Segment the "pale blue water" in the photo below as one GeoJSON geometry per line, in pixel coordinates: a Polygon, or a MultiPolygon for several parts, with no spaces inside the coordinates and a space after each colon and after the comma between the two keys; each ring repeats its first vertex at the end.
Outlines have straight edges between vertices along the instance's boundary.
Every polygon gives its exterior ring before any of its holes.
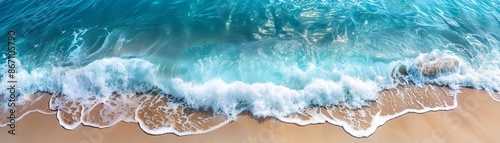
{"type": "MultiPolygon", "coordinates": [[[[471,87],[491,91],[500,91],[500,34],[500,2],[495,0],[439,0],[425,1],[403,0],[292,1],[286,0],[235,0],[231,1],[217,0],[156,0],[96,1],[86,0],[18,1],[0,0],[0,30],[5,36],[8,30],[16,30],[18,59],[21,63],[17,75],[20,96],[40,91],[55,93],[59,92],[68,96],[108,96],[113,92],[124,94],[143,92],[157,86],[163,93],[173,95],[183,104],[190,107],[213,110],[217,113],[234,116],[244,111],[250,111],[256,116],[284,116],[312,106],[344,105],[355,108],[367,105],[369,101],[376,101],[379,90],[395,88],[399,84],[415,83],[419,85],[436,84],[453,88],[471,87]],[[433,56],[454,58],[460,65],[432,76],[423,76],[417,65],[424,59],[433,60],[433,56]],[[392,70],[403,64],[410,74],[403,77],[404,83],[395,82],[392,70]]],[[[6,86],[6,66],[1,66],[2,84],[6,86]]],[[[2,54],[7,54],[6,46],[2,46],[2,54]]],[[[7,57],[2,57],[0,64],[4,65],[7,57]]],[[[7,36],[0,41],[7,43],[7,36]]]]}

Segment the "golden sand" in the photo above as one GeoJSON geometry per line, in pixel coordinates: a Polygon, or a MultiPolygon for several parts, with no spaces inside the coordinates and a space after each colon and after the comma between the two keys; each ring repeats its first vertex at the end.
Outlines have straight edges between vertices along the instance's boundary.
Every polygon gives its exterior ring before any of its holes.
{"type": "MultiPolygon", "coordinates": [[[[344,131],[342,127],[332,125],[327,123],[303,126],[280,122],[273,119],[254,119],[247,115],[240,115],[237,120],[208,133],[184,136],[178,136],[174,134],[159,135],[155,136],[144,133],[136,123],[127,123],[121,122],[109,128],[101,129],[81,125],[72,130],[67,130],[60,126],[54,114],[46,115],[38,113],[31,113],[16,122],[16,135],[7,134],[8,127],[0,127],[0,136],[1,142],[11,143],[40,142],[68,143],[66,142],[83,143],[144,142],[185,142],[208,143],[266,143],[271,142],[275,143],[284,142],[296,143],[315,142],[427,142],[495,142],[500,141],[500,136],[495,135],[500,132],[500,123],[497,123],[500,115],[496,110],[500,108],[500,104],[491,99],[486,91],[464,89],[458,96],[458,107],[450,111],[429,112],[422,114],[409,113],[391,120],[379,127],[374,134],[366,138],[355,138],[344,131]]],[[[447,104],[451,98],[445,97],[443,101],[447,104]]],[[[39,99],[47,104],[49,99],[39,99]]],[[[404,106],[413,106],[418,104],[408,104],[404,106]]],[[[399,108],[389,108],[382,110],[395,109],[399,108]]],[[[382,103],[389,103],[384,101],[378,101],[382,103]]]]}

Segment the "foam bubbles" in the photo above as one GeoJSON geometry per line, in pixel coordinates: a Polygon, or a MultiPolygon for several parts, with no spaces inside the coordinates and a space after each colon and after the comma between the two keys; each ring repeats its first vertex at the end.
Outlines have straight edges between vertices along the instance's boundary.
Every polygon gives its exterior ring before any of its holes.
{"type": "Polygon", "coordinates": [[[498,51],[493,49],[490,53],[484,53],[480,56],[495,56],[492,58],[487,60],[478,61],[477,65],[472,65],[450,51],[435,50],[430,53],[425,53],[421,54],[416,58],[407,62],[410,66],[408,69],[410,80],[415,83],[422,85],[423,84],[434,84],[449,87],[453,89],[459,89],[463,87],[469,87],[477,89],[483,89],[489,91],[500,91],[500,75],[498,71],[500,71],[500,66],[497,65],[500,61],[498,58],[493,58],[499,56],[498,51]]]}
{"type": "MultiPolygon", "coordinates": [[[[113,92],[128,93],[144,92],[145,91],[153,88],[153,86],[158,85],[155,76],[158,67],[144,60],[138,59],[130,59],[108,58],[105,59],[98,60],[80,68],[75,68],[53,67],[48,69],[46,68],[38,68],[28,72],[21,68],[18,69],[17,78],[18,84],[16,84],[19,95],[23,96],[29,94],[40,92],[60,93],[63,95],[70,97],[99,97],[112,95],[113,92]]],[[[7,78],[3,78],[2,83],[3,87],[7,87],[7,78]]],[[[3,91],[3,94],[8,95],[7,91],[3,91]]]]}
{"type": "Polygon", "coordinates": [[[378,126],[395,117],[407,112],[422,112],[438,110],[447,110],[457,107],[453,102],[437,100],[438,104],[427,105],[423,98],[439,99],[444,93],[431,96],[420,96],[417,89],[410,99],[415,100],[405,104],[404,110],[388,114],[370,109],[375,103],[380,102],[379,96],[384,90],[397,88],[399,84],[415,83],[420,86],[432,84],[459,89],[463,87],[470,87],[492,91],[498,91],[500,81],[498,61],[485,62],[478,67],[474,67],[450,51],[435,50],[429,53],[424,53],[415,58],[404,61],[394,61],[388,64],[380,63],[373,64],[369,69],[385,70],[370,73],[384,73],[370,78],[362,78],[354,77],[352,73],[340,75],[338,80],[315,78],[308,80],[302,88],[293,88],[268,82],[247,83],[240,81],[232,81],[228,82],[222,79],[215,78],[205,81],[191,81],[180,78],[160,79],[157,72],[158,66],[141,59],[131,59],[109,58],[98,60],[80,68],[54,67],[47,69],[40,68],[29,71],[19,69],[19,90],[22,95],[43,91],[57,93],[59,97],[51,101],[51,110],[58,110],[57,116],[60,120],[60,124],[68,129],[73,129],[82,124],[94,126],[102,128],[111,126],[120,121],[138,122],[143,129],[149,133],[154,134],[175,133],[179,135],[202,133],[215,129],[236,119],[238,115],[245,111],[249,111],[254,117],[274,117],[280,120],[301,125],[327,122],[344,127],[350,133],[359,137],[371,135],[378,126]],[[329,115],[345,115],[346,119],[339,119],[318,114],[321,112],[311,112],[306,116],[291,116],[318,107],[336,107],[332,105],[337,105],[343,108],[334,108],[328,111],[329,115]],[[169,95],[168,99],[164,96],[147,96],[146,99],[133,97],[122,97],[117,95],[134,95],[139,92],[144,92],[156,88],[160,89],[162,94],[169,95]],[[400,72],[406,70],[407,74],[401,73],[398,77],[409,82],[386,82],[394,80],[389,73],[396,70],[400,72]],[[162,121],[153,120],[145,117],[156,111],[161,111],[154,118],[162,121]],[[193,109],[209,113],[205,114],[189,111],[193,109]],[[199,120],[199,116],[206,116],[208,120],[199,120]],[[185,122],[176,122],[180,119],[186,119],[185,122]],[[98,115],[90,115],[95,111],[98,115]],[[364,107],[370,107],[365,112],[364,107]]]}
{"type": "Polygon", "coordinates": [[[358,108],[368,105],[368,101],[376,101],[379,90],[381,90],[374,81],[364,81],[347,76],[342,76],[339,82],[328,81],[321,79],[314,80],[302,89],[298,90],[288,88],[284,86],[275,85],[271,83],[260,83],[248,84],[241,82],[237,82],[227,83],[219,79],[215,79],[202,83],[187,82],[177,78],[171,80],[170,89],[172,95],[182,98],[185,104],[189,107],[197,109],[213,110],[218,113],[234,117],[243,111],[249,111],[255,116],[259,117],[278,116],[282,117],[290,114],[300,112],[305,109],[312,106],[320,106],[343,105],[354,108],[358,108]]]}

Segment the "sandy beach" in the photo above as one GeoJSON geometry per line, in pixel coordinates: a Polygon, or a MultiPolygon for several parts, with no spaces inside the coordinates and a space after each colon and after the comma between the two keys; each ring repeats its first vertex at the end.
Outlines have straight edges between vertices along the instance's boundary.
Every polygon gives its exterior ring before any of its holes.
{"type": "Polygon", "coordinates": [[[104,0],[0,0],[2,12],[0,30],[3,35],[0,66],[0,80],[4,89],[0,93],[0,143],[338,143],[500,143],[500,43],[500,0],[469,1],[465,0],[324,0],[140,0],[121,1],[104,0]]]}
{"type": "Polygon", "coordinates": [[[391,120],[380,126],[374,134],[366,138],[356,138],[345,132],[343,128],[326,123],[313,125],[301,126],[277,121],[273,119],[257,120],[242,114],[236,121],[208,133],[194,135],[178,136],[174,134],[154,135],[149,135],[142,131],[136,123],[129,123],[121,122],[111,127],[102,129],[80,125],[75,130],[65,130],[58,122],[55,114],[46,115],[38,113],[30,113],[16,123],[16,135],[7,134],[9,127],[2,127],[0,136],[1,142],[16,143],[41,142],[68,143],[66,142],[86,143],[139,142],[184,142],[217,143],[266,143],[270,142],[277,143],[285,142],[290,143],[321,142],[417,142],[489,142],[500,141],[500,136],[495,136],[500,130],[500,124],[495,120],[500,118],[500,113],[495,110],[500,108],[500,104],[491,99],[486,91],[464,89],[458,96],[458,107],[450,111],[427,112],[423,114],[409,113],[391,120]]]}

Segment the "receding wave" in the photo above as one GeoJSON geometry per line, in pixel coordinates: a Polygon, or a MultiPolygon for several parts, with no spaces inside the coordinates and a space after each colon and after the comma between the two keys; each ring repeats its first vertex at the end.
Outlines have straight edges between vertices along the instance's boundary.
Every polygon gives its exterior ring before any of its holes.
{"type": "MultiPolygon", "coordinates": [[[[111,126],[121,121],[138,123],[144,131],[150,134],[174,133],[180,135],[204,133],[218,128],[244,115],[250,115],[256,118],[274,118],[281,121],[304,125],[328,122],[342,127],[353,136],[364,137],[373,134],[378,126],[393,118],[409,112],[423,113],[428,111],[449,110],[456,107],[456,96],[462,88],[474,88],[488,91],[494,100],[500,101],[500,97],[494,93],[500,91],[500,35],[500,16],[497,2],[484,0],[475,2],[442,0],[429,2],[319,1],[298,2],[294,1],[221,1],[206,2],[176,1],[152,1],[111,3],[106,1],[66,2],[55,1],[42,6],[30,1],[21,1],[29,10],[18,12],[19,17],[4,17],[10,26],[22,25],[21,19],[35,15],[38,10],[52,10],[61,15],[38,21],[48,26],[44,30],[33,32],[33,28],[19,29],[17,41],[18,49],[16,83],[18,104],[24,115],[30,112],[55,113],[61,125],[67,129],[73,129],[82,124],[102,128],[111,126]],[[31,109],[32,104],[40,102],[50,103],[45,109],[31,109]],[[137,10],[115,9],[119,5],[125,5],[137,10]]],[[[1,96],[2,113],[7,113],[10,91],[4,90],[1,96]]],[[[0,66],[2,86],[8,88],[7,67],[0,66]]],[[[8,57],[4,53],[0,64],[5,64],[8,57]]],[[[9,122],[1,120],[1,126],[6,126],[9,122]]],[[[1,30],[13,28],[4,25],[1,30]]]]}

